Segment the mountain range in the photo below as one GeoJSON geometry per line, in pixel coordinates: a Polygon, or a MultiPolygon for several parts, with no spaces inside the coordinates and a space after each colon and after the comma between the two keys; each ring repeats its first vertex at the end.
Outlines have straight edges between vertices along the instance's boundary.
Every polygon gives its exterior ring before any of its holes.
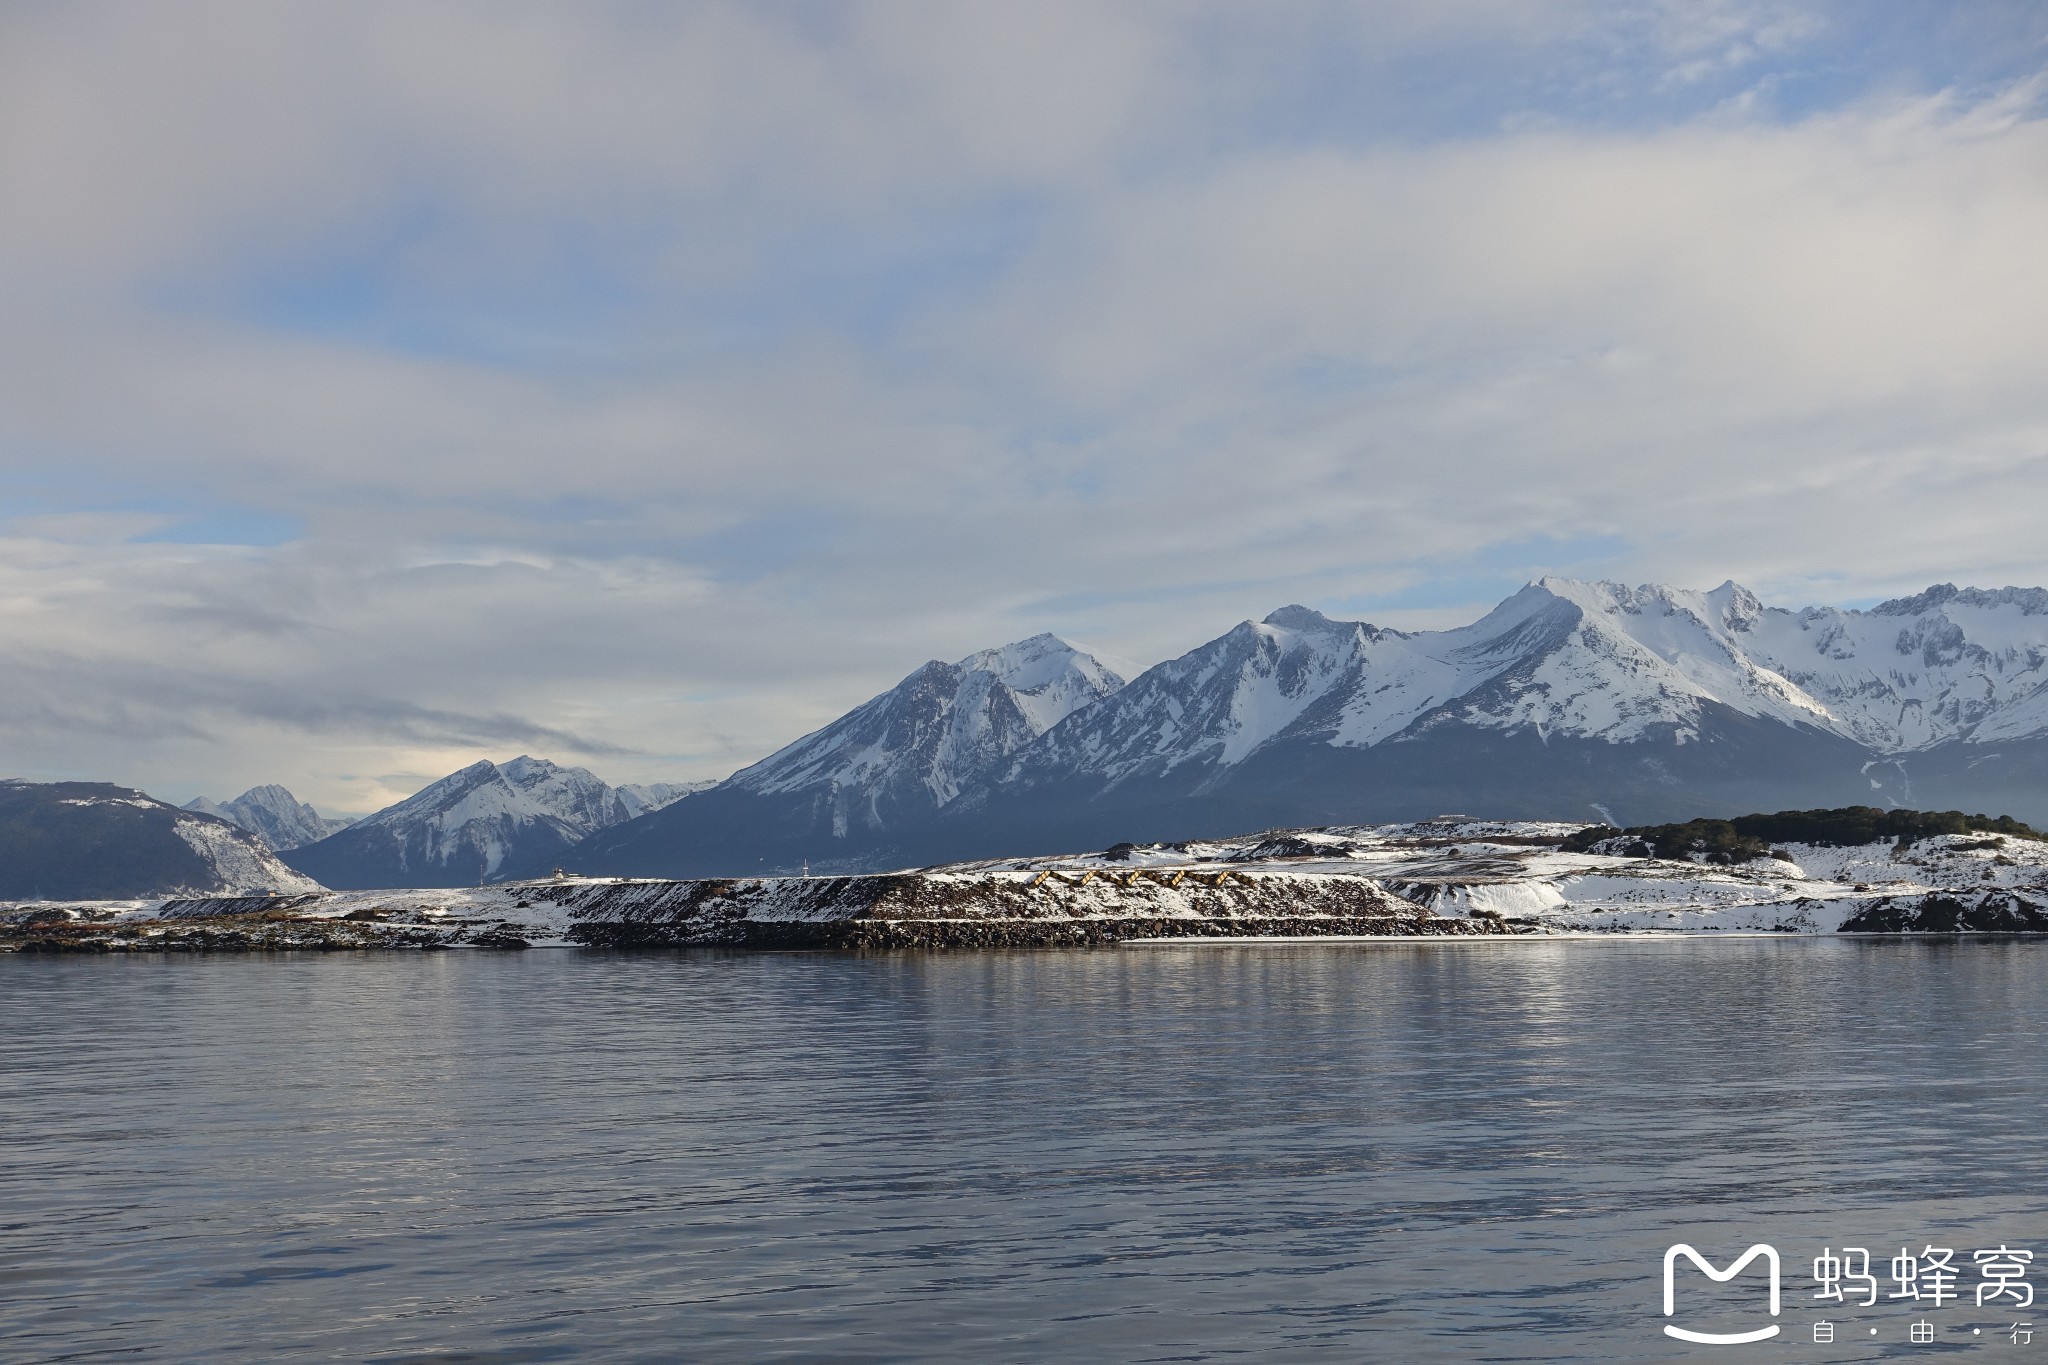
{"type": "Polygon", "coordinates": [[[2048,819],[2048,591],[1941,586],[1865,610],[1772,608],[1732,581],[1709,592],[1541,578],[1469,627],[1407,633],[1288,606],[1122,682],[1098,661],[1051,636],[920,669],[895,688],[685,802],[599,832],[564,856],[580,872],[676,876],[874,868],[1284,826],[1418,819],[1449,811],[1499,818],[1645,823],[1711,814],[1862,803],[1966,807],[2048,819]]]}
{"type": "MultiPolygon", "coordinates": [[[[870,870],[1285,827],[1420,820],[1451,811],[1480,818],[1647,824],[1756,811],[1863,804],[1966,809],[2048,823],[2048,590],[1937,587],[1864,610],[1771,608],[1732,581],[1709,592],[1544,578],[1527,586],[1470,626],[1409,633],[1287,606],[1126,680],[1099,660],[1050,634],[919,668],[897,685],[721,782],[612,787],[585,770],[530,757],[474,764],[342,829],[278,786],[257,787],[228,803],[194,802],[185,814],[251,832],[297,872],[336,889],[469,885],[545,874],[557,865],[588,874],[675,877],[870,870]]],[[[164,847],[163,878],[191,880],[183,835],[164,847]]],[[[241,878],[276,881],[282,867],[241,878]]]]}

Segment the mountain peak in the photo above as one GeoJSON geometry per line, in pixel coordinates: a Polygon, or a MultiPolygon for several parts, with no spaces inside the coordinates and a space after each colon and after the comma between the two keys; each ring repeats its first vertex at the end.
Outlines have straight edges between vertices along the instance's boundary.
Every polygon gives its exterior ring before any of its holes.
{"type": "Polygon", "coordinates": [[[1054,634],[1045,633],[972,654],[951,665],[932,661],[890,690],[734,775],[725,786],[761,795],[815,794],[819,809],[829,809],[832,838],[843,837],[852,823],[879,828],[891,819],[884,809],[893,804],[941,806],[1068,715],[1120,689],[1125,682],[1118,673],[1054,634]]]}
{"type": "Polygon", "coordinates": [[[1766,610],[1760,598],[1730,578],[1704,596],[1718,611],[1720,620],[1730,631],[1747,632],[1755,626],[1766,610]]]}
{"type": "Polygon", "coordinates": [[[1889,616],[1912,616],[1940,607],[1958,596],[1959,590],[1952,582],[1933,585],[1921,592],[1907,597],[1888,600],[1871,609],[1871,614],[1889,616]]]}
{"type": "Polygon", "coordinates": [[[564,774],[587,774],[587,770],[576,768],[565,768],[550,761],[526,755],[521,755],[505,763],[496,765],[496,772],[514,786],[521,789],[527,789],[564,774]]]}
{"type": "Polygon", "coordinates": [[[1012,688],[1028,690],[1042,686],[1067,673],[1077,673],[1093,677],[1107,676],[1120,685],[1123,680],[1086,653],[1053,633],[1040,634],[996,648],[979,651],[960,660],[955,666],[963,671],[990,673],[1012,688]]]}
{"type": "Polygon", "coordinates": [[[220,818],[254,834],[275,852],[306,846],[325,838],[347,823],[326,820],[309,804],[301,802],[286,788],[277,784],[259,784],[229,802],[217,803],[202,797],[188,803],[183,809],[220,818]]]}
{"type": "Polygon", "coordinates": [[[1347,629],[1351,623],[1335,621],[1314,610],[1298,604],[1289,604],[1268,614],[1261,624],[1287,630],[1304,631],[1337,631],[1347,629]]]}

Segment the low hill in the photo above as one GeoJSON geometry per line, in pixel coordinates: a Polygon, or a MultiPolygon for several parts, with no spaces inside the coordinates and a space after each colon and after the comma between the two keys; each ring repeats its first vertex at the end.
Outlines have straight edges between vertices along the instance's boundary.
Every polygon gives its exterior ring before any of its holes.
{"type": "Polygon", "coordinates": [[[319,891],[319,883],[284,866],[254,834],[218,817],[183,810],[130,789],[104,783],[0,781],[0,899],[122,899],[185,893],[242,894],[319,891]]]}

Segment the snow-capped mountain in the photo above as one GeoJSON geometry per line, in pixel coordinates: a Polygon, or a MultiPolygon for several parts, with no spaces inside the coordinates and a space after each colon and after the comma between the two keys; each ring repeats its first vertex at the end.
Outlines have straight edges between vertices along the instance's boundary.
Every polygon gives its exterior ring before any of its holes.
{"type": "Polygon", "coordinates": [[[1988,744],[2048,735],[2048,590],[2007,588],[1989,591],[1944,585],[1861,612],[1816,607],[1797,612],[1763,608],[1744,592],[1744,609],[1729,618],[1728,633],[1753,656],[1767,660],[1788,680],[1825,705],[1840,731],[1885,754],[1910,753],[1957,741],[1988,744]]]}
{"type": "Polygon", "coordinates": [[[1677,745],[1701,741],[1717,712],[1831,734],[1889,756],[1953,741],[2032,737],[2048,733],[2048,591],[1978,592],[1945,586],[1865,611],[1771,609],[1732,581],[1708,593],[1543,578],[1470,627],[1408,634],[1328,618],[1291,606],[1146,673],[1112,701],[1053,733],[1020,760],[1019,772],[1095,770],[1110,780],[1199,760],[1231,767],[1270,743],[1309,738],[1339,748],[1417,741],[1449,725],[1626,743],[1656,738],[1677,745]]]}
{"type": "Polygon", "coordinates": [[[290,850],[286,861],[336,888],[469,885],[544,868],[590,833],[670,805],[694,789],[681,783],[614,788],[586,770],[523,755],[502,765],[483,760],[433,783],[411,797],[366,818],[317,843],[290,850]]]}
{"type": "Polygon", "coordinates": [[[274,851],[289,850],[324,839],[351,824],[350,820],[323,818],[312,805],[301,802],[287,789],[274,783],[254,787],[228,802],[218,803],[202,797],[186,804],[184,809],[218,817],[256,834],[274,851]]]}
{"type": "MultiPolygon", "coordinates": [[[[569,859],[568,866],[612,870],[717,864],[744,867],[736,850],[775,847],[777,863],[833,865],[848,848],[892,848],[900,832],[916,833],[962,794],[998,778],[1016,754],[1065,717],[1118,691],[1124,680],[1100,661],[1048,633],[996,649],[981,651],[952,664],[931,660],[891,689],[679,806],[586,841],[569,859]]],[[[757,851],[751,861],[764,864],[771,854],[757,851]]]]}
{"type": "Polygon", "coordinates": [[[238,895],[319,891],[319,883],[283,865],[259,837],[226,820],[176,807],[133,790],[103,783],[38,783],[0,779],[0,897],[15,899],[114,899],[191,893],[238,895]]]}
{"type": "Polygon", "coordinates": [[[979,652],[951,665],[931,660],[890,691],[730,778],[729,787],[770,796],[824,789],[832,793],[834,827],[841,830],[874,814],[880,801],[907,796],[940,808],[1066,715],[1119,689],[1124,681],[1099,662],[1048,633],[1006,647],[979,652]]]}
{"type": "MultiPolygon", "coordinates": [[[[1111,675],[1080,670],[1043,712],[1019,720],[1004,706],[1003,664],[928,665],[895,689],[739,774],[664,820],[633,821],[584,844],[574,864],[588,871],[717,874],[812,865],[849,869],[1276,826],[1415,819],[1453,810],[1504,818],[1644,821],[1870,801],[2048,818],[2048,591],[1936,588],[1865,611],[1769,608],[1732,581],[1708,592],[1541,578],[1468,627],[1403,633],[1288,606],[1113,687],[1111,675]]],[[[1046,637],[976,659],[1056,646],[1046,637]]]]}
{"type": "Polygon", "coordinates": [[[1703,720],[1716,707],[1752,718],[1849,734],[1827,707],[1764,661],[1744,653],[1738,633],[1760,614],[1754,597],[1732,583],[1706,594],[1545,579],[1521,591],[1472,626],[1439,632],[1407,633],[1329,619],[1302,606],[1288,606],[1139,676],[1120,696],[1057,730],[1021,758],[1011,777],[1032,780],[1094,772],[1109,784],[1196,764],[1227,770],[1270,745],[1306,740],[1338,748],[1367,748],[1391,741],[1413,742],[1446,725],[1628,743],[1661,736],[1679,744],[1700,739],[1703,720]]]}

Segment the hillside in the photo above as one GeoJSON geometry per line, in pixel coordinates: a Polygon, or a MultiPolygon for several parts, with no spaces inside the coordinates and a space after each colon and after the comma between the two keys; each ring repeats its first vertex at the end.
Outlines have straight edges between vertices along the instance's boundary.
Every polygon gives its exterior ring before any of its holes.
{"type": "Polygon", "coordinates": [[[231,894],[307,893],[320,890],[319,883],[284,866],[256,836],[224,820],[183,810],[130,789],[102,783],[36,783],[0,779],[0,897],[20,900],[130,898],[186,893],[231,894]]]}

